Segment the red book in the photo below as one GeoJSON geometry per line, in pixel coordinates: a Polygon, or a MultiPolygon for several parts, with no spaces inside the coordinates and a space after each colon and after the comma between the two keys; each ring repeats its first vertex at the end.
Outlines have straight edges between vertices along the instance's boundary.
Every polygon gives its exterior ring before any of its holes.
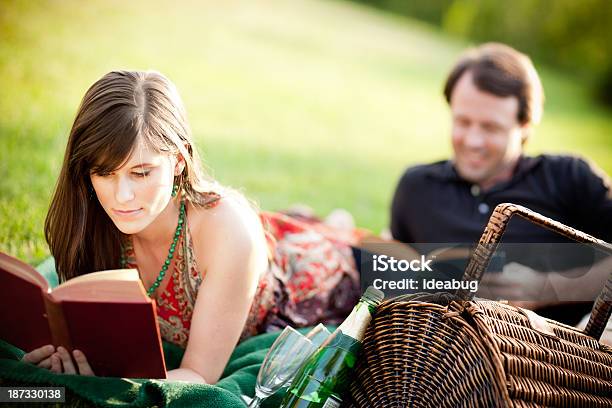
{"type": "Polygon", "coordinates": [[[99,376],[138,378],[166,378],[165,364],[157,320],[155,302],[148,297],[136,269],[111,270],[86,274],[69,280],[52,290],[44,277],[29,265],[0,251],[0,286],[2,293],[0,297],[0,338],[26,351],[50,344],[64,347],[70,351],[78,349],[84,352],[95,374],[99,376]]]}

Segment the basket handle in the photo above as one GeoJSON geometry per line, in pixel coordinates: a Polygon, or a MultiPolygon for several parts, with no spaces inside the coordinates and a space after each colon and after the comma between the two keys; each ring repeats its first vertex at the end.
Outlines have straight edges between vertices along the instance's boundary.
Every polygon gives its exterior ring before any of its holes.
{"type": "MultiPolygon", "coordinates": [[[[529,221],[542,226],[576,241],[583,243],[589,243],[608,254],[612,254],[612,245],[526,208],[512,203],[503,203],[496,206],[482,235],[477,246],[471,256],[463,277],[464,281],[480,281],[489,264],[492,256],[500,242],[509,221],[513,215],[518,215],[529,221]]],[[[596,300],[584,333],[599,340],[612,313],[612,271],[604,287],[596,300]]],[[[456,292],[460,299],[471,300],[475,294],[467,290],[462,289],[456,292]]]]}

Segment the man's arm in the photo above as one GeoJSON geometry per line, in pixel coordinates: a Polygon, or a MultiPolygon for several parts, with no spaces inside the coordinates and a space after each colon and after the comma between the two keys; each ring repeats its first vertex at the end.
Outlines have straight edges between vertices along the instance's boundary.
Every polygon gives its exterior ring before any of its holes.
{"type": "Polygon", "coordinates": [[[612,190],[609,176],[594,164],[582,159],[576,158],[571,162],[569,171],[571,182],[566,184],[566,195],[571,196],[571,211],[575,217],[572,226],[607,242],[612,242],[612,190]]]}
{"type": "Polygon", "coordinates": [[[505,266],[502,273],[485,273],[479,287],[478,296],[490,299],[503,299],[516,306],[532,309],[537,309],[558,304],[570,302],[593,301],[600,293],[612,271],[612,255],[590,266],[576,267],[560,272],[539,272],[518,263],[511,263],[505,266]]]}
{"type": "Polygon", "coordinates": [[[549,284],[558,300],[563,301],[590,301],[595,300],[605,285],[608,278],[612,272],[612,256],[609,256],[589,267],[578,267],[562,273],[551,273],[548,278],[549,284]]]}

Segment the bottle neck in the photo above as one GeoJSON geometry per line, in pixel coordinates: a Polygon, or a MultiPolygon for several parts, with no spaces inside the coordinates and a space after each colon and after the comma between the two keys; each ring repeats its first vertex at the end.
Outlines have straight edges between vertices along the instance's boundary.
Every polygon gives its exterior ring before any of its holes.
{"type": "Polygon", "coordinates": [[[364,301],[360,301],[355,307],[343,323],[337,328],[344,334],[351,337],[360,342],[362,342],[365,336],[365,332],[372,318],[372,314],[370,310],[370,305],[364,301]]]}

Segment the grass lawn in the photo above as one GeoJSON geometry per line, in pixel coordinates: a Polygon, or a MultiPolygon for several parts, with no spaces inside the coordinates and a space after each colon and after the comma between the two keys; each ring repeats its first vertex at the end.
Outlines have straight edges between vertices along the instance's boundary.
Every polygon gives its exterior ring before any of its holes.
{"type": "MultiPolygon", "coordinates": [[[[388,224],[388,207],[396,181],[406,165],[446,158],[450,153],[448,113],[441,94],[442,81],[457,55],[467,44],[444,36],[429,26],[342,1],[307,0],[211,1],[168,2],[155,0],[82,2],[76,1],[0,1],[0,249],[34,264],[49,255],[42,231],[45,214],[62,159],[68,132],[81,97],[89,85],[109,70],[120,68],[160,70],[176,83],[185,102],[200,151],[216,179],[241,189],[266,209],[280,209],[296,202],[307,203],[323,214],[336,207],[344,207],[353,213],[359,225],[378,231],[388,224]]],[[[612,170],[612,114],[591,103],[580,81],[544,67],[541,72],[548,100],[543,122],[529,144],[528,153],[567,152],[588,156],[609,174],[612,170]]]]}

